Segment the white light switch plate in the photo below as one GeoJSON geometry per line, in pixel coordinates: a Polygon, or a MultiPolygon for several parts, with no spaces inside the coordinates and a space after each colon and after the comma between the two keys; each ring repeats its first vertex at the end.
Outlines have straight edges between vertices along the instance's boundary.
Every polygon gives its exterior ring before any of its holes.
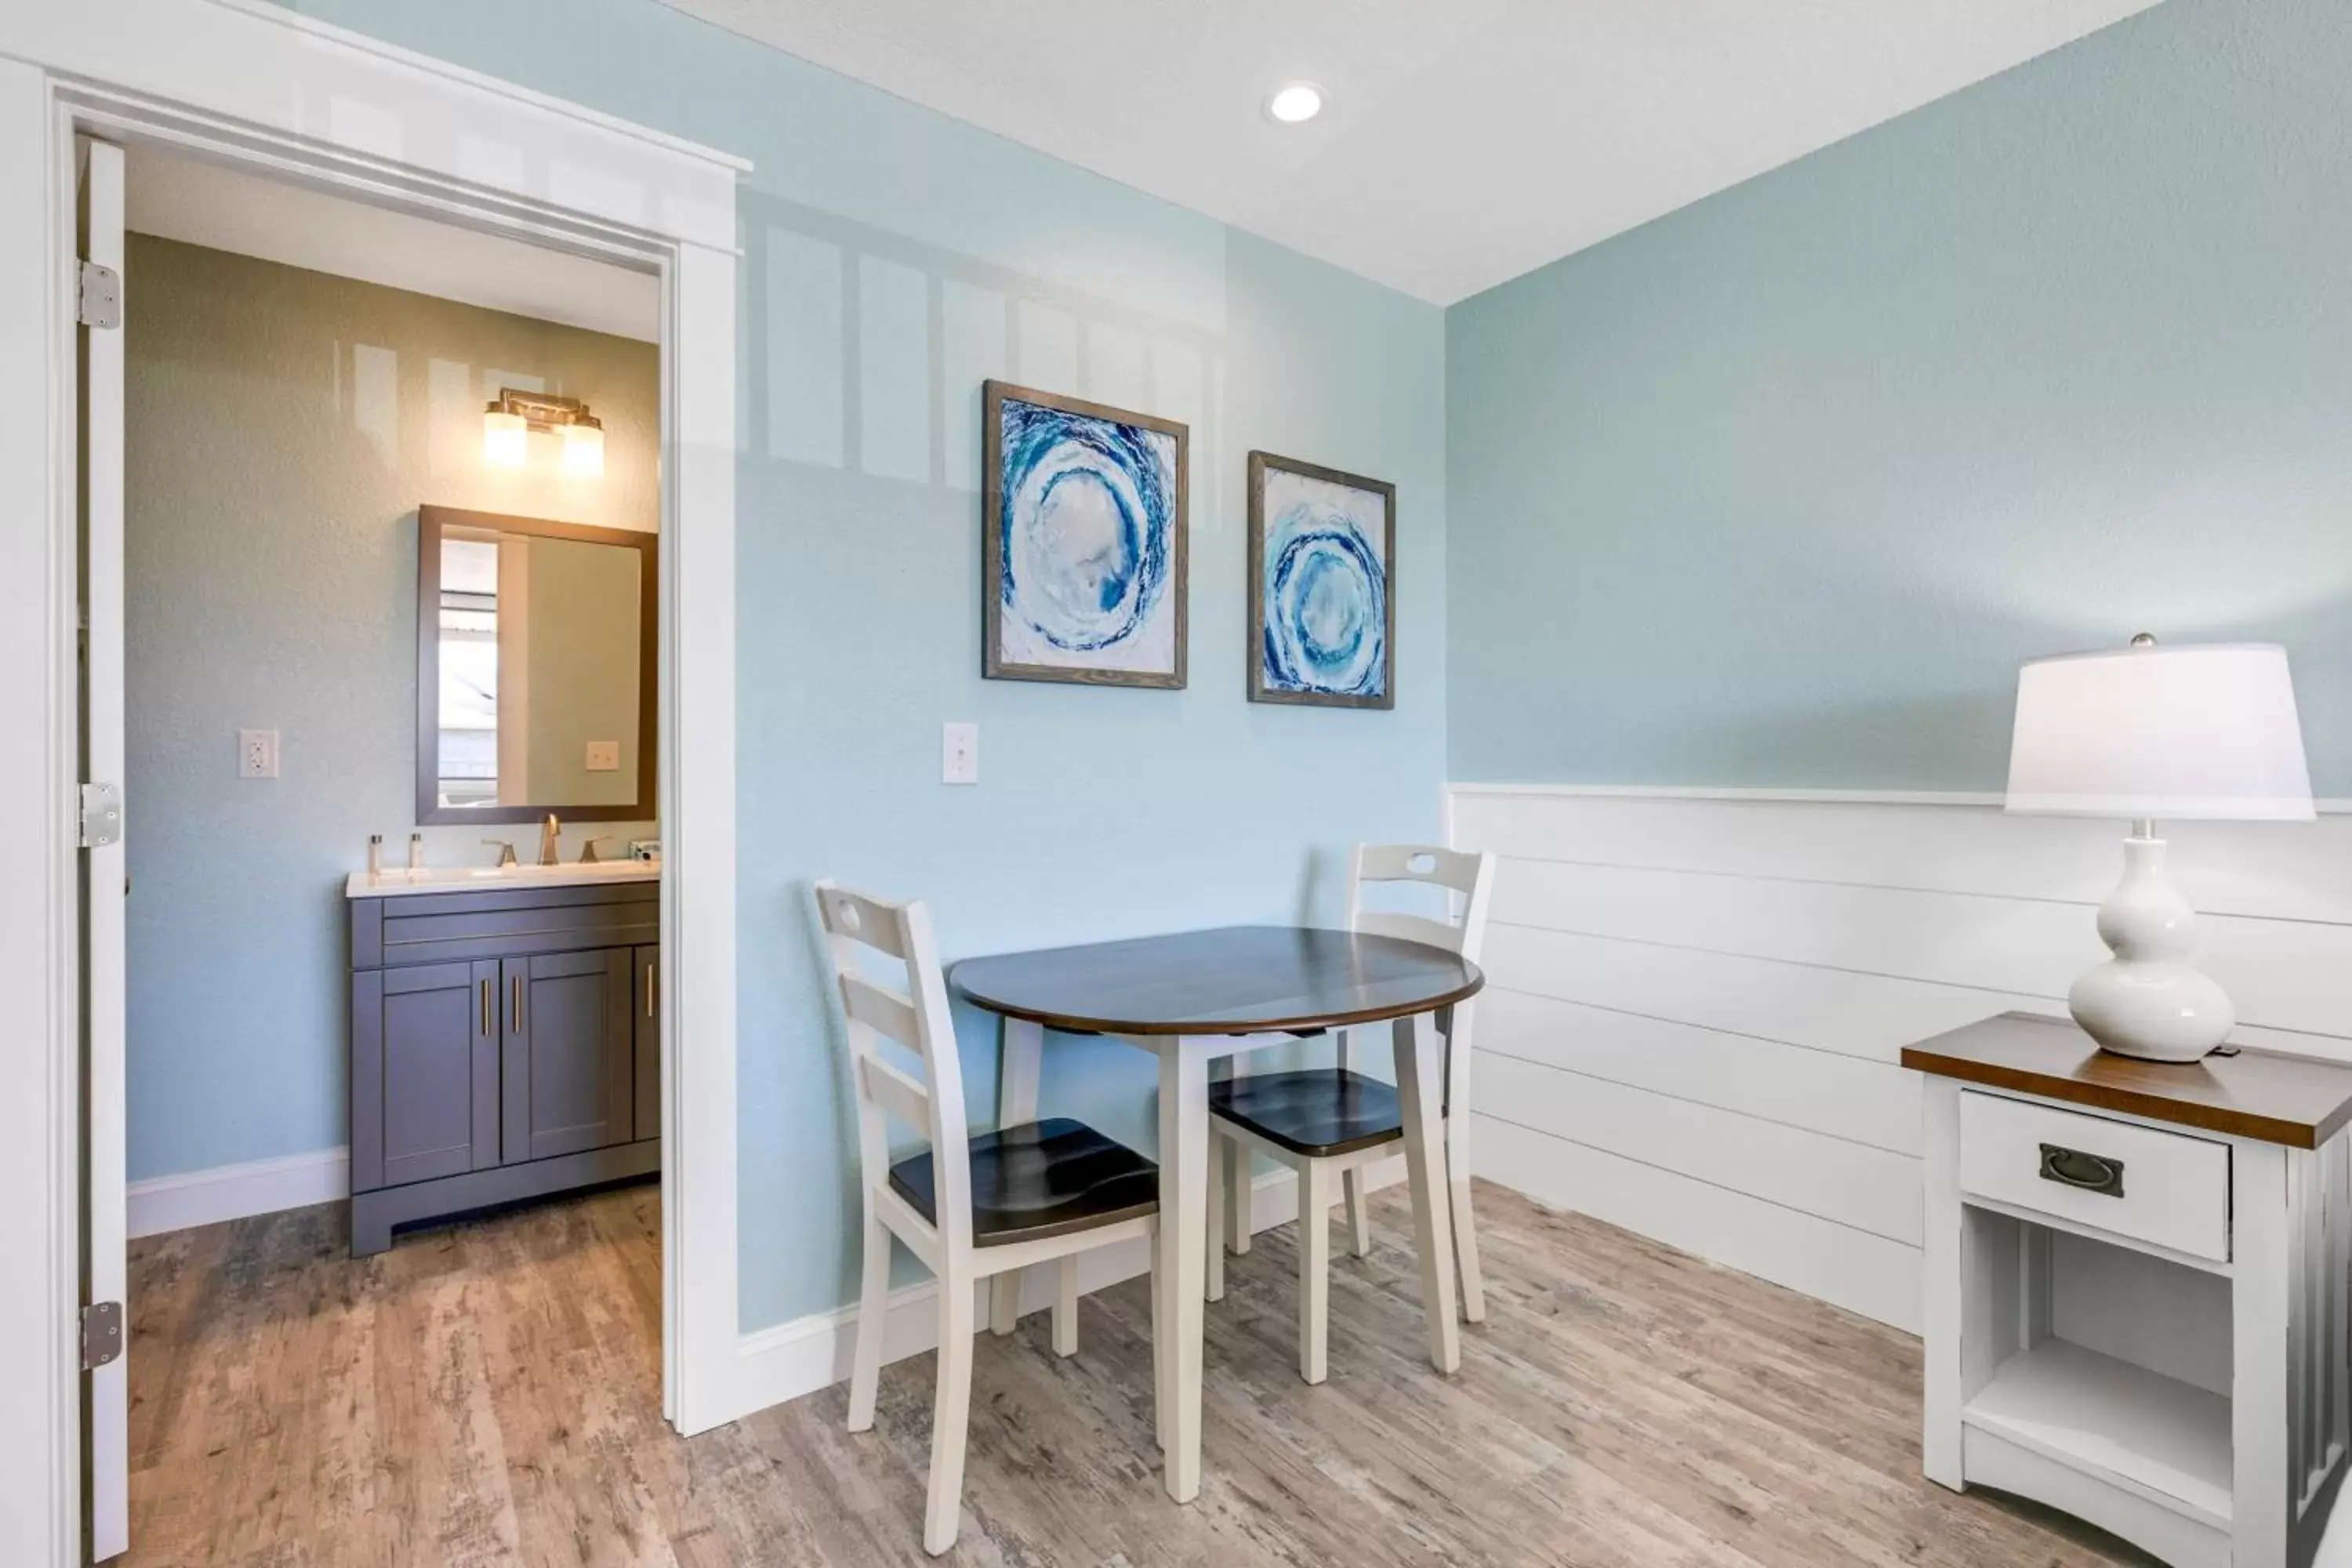
{"type": "Polygon", "coordinates": [[[950,721],[942,725],[942,783],[949,784],[977,784],[979,781],[979,728],[976,723],[950,721]]]}
{"type": "Polygon", "coordinates": [[[620,765],[620,748],[618,741],[590,741],[585,743],[584,770],[590,772],[617,771],[620,765]]]}
{"type": "Polygon", "coordinates": [[[238,735],[238,777],[248,779],[274,779],[279,775],[279,734],[276,730],[243,729],[238,735]]]}

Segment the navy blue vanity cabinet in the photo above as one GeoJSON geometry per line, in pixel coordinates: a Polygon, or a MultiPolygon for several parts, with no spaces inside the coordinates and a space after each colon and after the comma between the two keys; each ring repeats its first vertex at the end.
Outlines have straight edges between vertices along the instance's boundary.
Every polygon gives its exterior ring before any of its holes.
{"type": "Polygon", "coordinates": [[[394,1226],[659,1170],[658,884],[651,879],[550,888],[488,879],[478,888],[356,894],[350,899],[352,1245],[355,1256],[384,1250],[394,1226]]]}

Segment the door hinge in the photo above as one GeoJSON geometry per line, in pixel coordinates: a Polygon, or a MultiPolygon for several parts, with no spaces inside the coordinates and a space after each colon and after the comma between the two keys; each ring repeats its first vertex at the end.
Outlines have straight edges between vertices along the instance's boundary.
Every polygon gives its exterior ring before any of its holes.
{"type": "Polygon", "coordinates": [[[120,275],[115,269],[84,259],[79,266],[77,299],[77,321],[79,325],[104,329],[120,328],[121,317],[121,290],[120,275]]]}
{"type": "Polygon", "coordinates": [[[84,1371],[94,1370],[120,1359],[123,1347],[123,1308],[121,1302],[110,1300],[93,1303],[81,1310],[80,1320],[81,1364],[84,1371]]]}
{"type": "Polygon", "coordinates": [[[79,841],[82,847],[97,847],[110,846],[121,841],[123,829],[123,807],[121,786],[111,783],[85,783],[80,787],[79,841]]]}

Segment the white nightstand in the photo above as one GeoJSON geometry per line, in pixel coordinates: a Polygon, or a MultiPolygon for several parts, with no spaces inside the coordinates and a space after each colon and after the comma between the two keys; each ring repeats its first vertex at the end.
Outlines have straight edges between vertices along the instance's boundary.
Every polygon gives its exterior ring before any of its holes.
{"type": "Polygon", "coordinates": [[[1905,1049],[1903,1064],[1926,1073],[1925,1474],[1946,1487],[1986,1486],[2035,1499],[2095,1523],[2180,1568],[2281,1568],[2310,1562],[2344,1474],[2352,1420],[2352,1326],[2347,1321],[2347,1266],[2352,1264],[2351,1067],[2254,1050],[2179,1066],[2105,1055],[2070,1022],[2010,1013],[1905,1049]]]}

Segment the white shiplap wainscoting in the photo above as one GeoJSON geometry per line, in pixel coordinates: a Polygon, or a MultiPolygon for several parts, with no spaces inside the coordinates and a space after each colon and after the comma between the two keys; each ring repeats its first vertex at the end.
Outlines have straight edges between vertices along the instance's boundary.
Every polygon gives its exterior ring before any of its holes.
{"type": "MultiPolygon", "coordinates": [[[[1474,1069],[1475,1169],[1486,1178],[1916,1332],[1919,1326],[1922,1193],[1918,1078],[1895,1065],[1903,1045],[2012,1007],[2062,1016],[2073,977],[2105,956],[2094,914],[2120,875],[2123,823],[2003,816],[1995,796],[1817,795],[1456,784],[1448,789],[1452,844],[1499,856],[1474,1069]]],[[[2352,816],[2332,812],[2315,824],[2162,824],[2176,882],[2201,911],[2201,963],[2236,999],[2242,1042],[2352,1060],[2352,816]]]]}

